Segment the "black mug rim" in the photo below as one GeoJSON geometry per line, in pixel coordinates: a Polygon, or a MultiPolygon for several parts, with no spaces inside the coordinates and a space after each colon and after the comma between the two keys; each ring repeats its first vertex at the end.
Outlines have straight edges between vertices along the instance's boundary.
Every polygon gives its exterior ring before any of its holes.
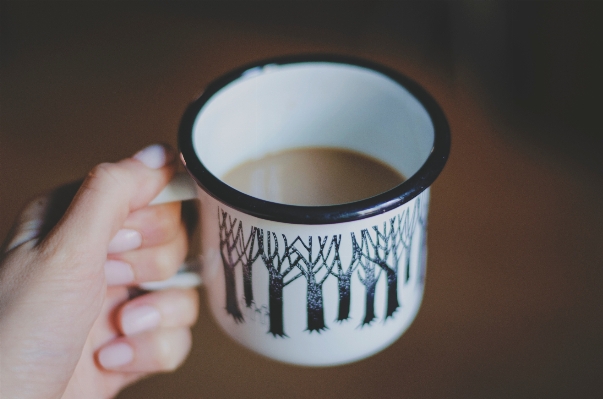
{"type": "Polygon", "coordinates": [[[392,69],[371,61],[355,57],[327,54],[308,54],[271,58],[247,64],[223,75],[209,84],[200,96],[188,106],[181,120],[178,136],[178,144],[181,158],[188,172],[198,185],[213,198],[231,208],[262,219],[292,224],[330,224],[348,222],[372,217],[394,209],[412,200],[431,185],[443,169],[450,153],[450,132],[448,123],[442,109],[427,91],[415,81],[392,69]],[[228,84],[239,78],[248,70],[269,65],[278,65],[321,62],[351,65],[369,69],[385,75],[395,81],[411,93],[427,111],[434,128],[434,140],[430,154],[419,170],[401,184],[381,194],[355,202],[334,205],[316,206],[303,206],[271,202],[257,198],[241,192],[231,187],[212,174],[203,164],[196,155],[193,144],[193,126],[199,113],[210,98],[228,84]]]}

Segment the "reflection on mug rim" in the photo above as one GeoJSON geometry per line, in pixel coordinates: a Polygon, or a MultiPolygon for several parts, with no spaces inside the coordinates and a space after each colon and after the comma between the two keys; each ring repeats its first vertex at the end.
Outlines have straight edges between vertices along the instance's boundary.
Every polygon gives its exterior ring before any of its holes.
{"type": "Polygon", "coordinates": [[[220,77],[207,87],[200,97],[188,106],[180,123],[178,139],[181,158],[189,173],[197,183],[214,198],[237,210],[263,219],[298,224],[326,224],[339,223],[362,219],[377,215],[396,208],[413,199],[433,183],[445,165],[450,151],[450,131],[445,115],[434,99],[417,83],[397,71],[373,62],[353,57],[321,54],[310,54],[275,58],[252,63],[236,69],[220,77]],[[424,107],[434,127],[434,139],[430,154],[418,171],[401,184],[385,192],[373,197],[350,203],[324,206],[301,206],[270,202],[247,195],[227,185],[209,171],[198,158],[193,145],[193,126],[202,107],[222,88],[253,70],[268,65],[279,65],[318,62],[353,65],[375,71],[395,81],[408,91],[424,107]]]}

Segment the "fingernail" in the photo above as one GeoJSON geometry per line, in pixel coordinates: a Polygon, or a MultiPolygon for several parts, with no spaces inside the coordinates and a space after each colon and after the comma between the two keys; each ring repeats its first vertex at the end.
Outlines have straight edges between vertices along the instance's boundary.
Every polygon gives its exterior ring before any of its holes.
{"type": "Polygon", "coordinates": [[[132,267],[127,263],[122,261],[116,260],[107,260],[104,265],[106,281],[108,286],[121,285],[128,284],[134,281],[134,275],[132,267]]]}
{"type": "Polygon", "coordinates": [[[166,151],[166,147],[162,145],[158,144],[154,144],[147,147],[141,150],[132,157],[138,160],[148,167],[154,169],[158,169],[164,166],[170,160],[166,151]]]}
{"type": "Polygon", "coordinates": [[[130,229],[120,229],[113,238],[110,242],[108,246],[108,253],[112,254],[115,253],[119,253],[135,249],[140,247],[142,243],[142,236],[138,231],[130,229]]]}
{"type": "Polygon", "coordinates": [[[100,350],[98,356],[98,360],[102,367],[106,369],[113,369],[127,364],[133,361],[134,356],[133,350],[131,346],[122,342],[109,345],[105,347],[100,350]]]}
{"type": "Polygon", "coordinates": [[[148,305],[142,305],[144,306],[139,306],[129,309],[123,311],[121,318],[121,322],[122,330],[125,335],[132,335],[152,329],[158,326],[161,318],[160,314],[156,308],[148,305]]]}

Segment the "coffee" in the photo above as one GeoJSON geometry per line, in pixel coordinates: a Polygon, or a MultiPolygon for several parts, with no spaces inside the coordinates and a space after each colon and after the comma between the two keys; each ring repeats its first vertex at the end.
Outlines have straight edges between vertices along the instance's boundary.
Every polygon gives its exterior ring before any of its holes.
{"type": "Polygon", "coordinates": [[[369,156],[353,151],[336,148],[307,147],[286,150],[242,163],[229,171],[221,179],[233,188],[255,197],[269,201],[294,205],[316,206],[348,203],[372,197],[397,186],[405,180],[403,176],[391,167],[380,161],[369,156]]]}

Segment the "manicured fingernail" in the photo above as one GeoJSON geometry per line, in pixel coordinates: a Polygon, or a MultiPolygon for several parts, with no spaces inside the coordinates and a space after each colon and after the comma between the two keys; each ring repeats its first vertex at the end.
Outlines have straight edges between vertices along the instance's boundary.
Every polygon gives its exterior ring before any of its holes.
{"type": "Polygon", "coordinates": [[[108,253],[119,253],[135,249],[140,247],[142,243],[142,236],[138,231],[130,229],[120,229],[113,238],[110,242],[108,246],[108,253]]]}
{"type": "Polygon", "coordinates": [[[133,158],[138,160],[148,167],[154,169],[158,169],[164,166],[170,159],[169,155],[166,151],[166,147],[162,145],[158,144],[154,144],[147,147],[143,149],[134,155],[133,158]]]}
{"type": "Polygon", "coordinates": [[[133,350],[131,346],[122,342],[111,344],[101,349],[98,354],[98,360],[102,367],[106,369],[114,369],[132,362],[134,355],[133,350]]]}
{"type": "Polygon", "coordinates": [[[139,306],[129,309],[123,311],[121,318],[121,322],[122,330],[125,335],[131,335],[152,329],[158,326],[161,318],[160,314],[156,308],[148,305],[142,305],[144,306],[139,306]]]}
{"type": "Polygon", "coordinates": [[[127,263],[122,261],[116,260],[107,260],[104,265],[106,281],[108,286],[121,285],[128,284],[134,281],[134,275],[132,267],[127,263]]]}

